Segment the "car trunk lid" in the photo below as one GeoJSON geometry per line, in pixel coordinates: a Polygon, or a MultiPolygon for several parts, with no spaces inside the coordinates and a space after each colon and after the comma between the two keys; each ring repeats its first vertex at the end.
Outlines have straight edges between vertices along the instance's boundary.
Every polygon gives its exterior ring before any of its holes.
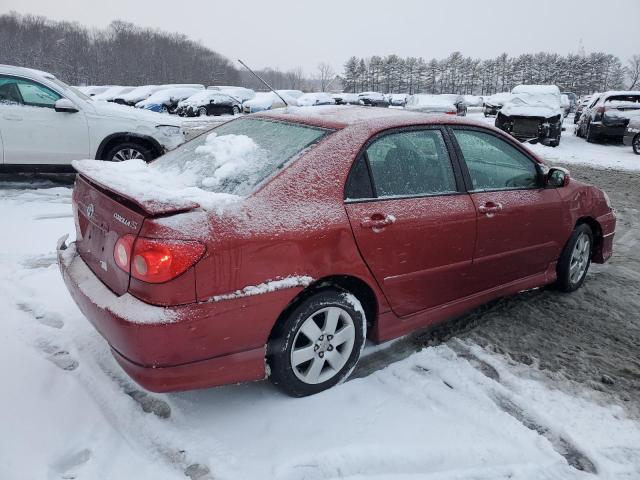
{"type": "Polygon", "coordinates": [[[109,288],[118,295],[122,295],[128,290],[129,282],[129,273],[122,270],[116,265],[113,254],[115,243],[122,236],[128,234],[138,235],[146,215],[128,205],[126,201],[113,193],[98,187],[82,177],[77,177],[73,197],[74,214],[76,225],[76,244],[79,254],[97,277],[109,288]]]}

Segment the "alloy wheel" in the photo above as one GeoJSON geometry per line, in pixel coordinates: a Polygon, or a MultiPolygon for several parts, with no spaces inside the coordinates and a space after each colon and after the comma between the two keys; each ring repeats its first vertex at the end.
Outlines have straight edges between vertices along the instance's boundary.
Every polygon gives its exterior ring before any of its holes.
{"type": "Polygon", "coordinates": [[[350,357],[355,343],[356,333],[353,319],[346,310],[336,306],[330,306],[317,311],[307,318],[296,333],[291,351],[290,359],[292,371],[298,379],[307,384],[317,384],[322,383],[336,376],[346,364],[350,357]]]}
{"type": "Polygon", "coordinates": [[[633,143],[633,147],[634,153],[640,155],[640,134],[639,134],[635,136],[633,143]]]}
{"type": "Polygon", "coordinates": [[[591,241],[588,235],[582,232],[575,243],[571,256],[569,271],[569,278],[571,283],[575,285],[580,282],[582,278],[585,274],[588,267],[591,251],[591,241]]]}
{"type": "Polygon", "coordinates": [[[118,162],[135,159],[139,159],[144,160],[145,158],[143,154],[139,151],[133,148],[123,148],[125,149],[118,150],[113,156],[111,160],[115,162],[118,162]]]}

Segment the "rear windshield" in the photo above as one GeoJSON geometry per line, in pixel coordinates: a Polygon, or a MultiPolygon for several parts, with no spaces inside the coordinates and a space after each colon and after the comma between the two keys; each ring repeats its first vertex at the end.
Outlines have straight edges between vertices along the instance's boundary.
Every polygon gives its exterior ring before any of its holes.
{"type": "Polygon", "coordinates": [[[619,107],[640,108],[640,95],[618,95],[614,96],[610,96],[603,102],[611,106],[619,107]]]}
{"type": "Polygon", "coordinates": [[[175,175],[183,178],[189,176],[190,183],[208,191],[245,196],[251,193],[257,185],[280,169],[290,160],[329,134],[331,130],[290,123],[261,119],[244,118],[226,123],[196,138],[153,162],[154,167],[171,175],[175,175]]]}

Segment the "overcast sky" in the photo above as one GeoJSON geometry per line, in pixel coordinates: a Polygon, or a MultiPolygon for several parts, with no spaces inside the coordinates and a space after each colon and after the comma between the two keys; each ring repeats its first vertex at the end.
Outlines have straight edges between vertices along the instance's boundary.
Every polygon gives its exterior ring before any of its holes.
{"type": "Polygon", "coordinates": [[[43,15],[56,20],[77,21],[87,26],[104,27],[117,18],[143,26],[181,32],[232,59],[240,58],[255,68],[270,66],[285,69],[301,65],[307,74],[314,74],[319,61],[330,62],[339,73],[347,57],[391,54],[443,58],[457,49],[467,56],[490,58],[504,52],[514,55],[542,51],[562,53],[578,52],[582,44],[586,52],[603,51],[618,55],[624,62],[633,54],[640,54],[640,0],[449,0],[429,1],[407,0],[328,0],[311,2],[300,0],[213,1],[209,0],[116,0],[79,2],[70,0],[0,0],[0,13],[11,11],[43,15]]]}

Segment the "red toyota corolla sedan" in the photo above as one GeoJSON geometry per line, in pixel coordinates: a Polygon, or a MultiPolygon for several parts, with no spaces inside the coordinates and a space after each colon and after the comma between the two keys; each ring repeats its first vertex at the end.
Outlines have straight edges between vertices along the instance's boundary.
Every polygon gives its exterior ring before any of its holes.
{"type": "Polygon", "coordinates": [[[221,125],[151,163],[81,161],[74,164],[79,173],[73,195],[77,235],[75,243],[58,242],[59,263],[66,285],[83,313],[108,342],[120,366],[141,385],[152,391],[175,391],[269,378],[291,396],[304,396],[325,390],[345,379],[357,363],[366,337],[378,343],[455,316],[495,298],[552,283],[569,293],[582,285],[591,261],[601,263],[611,256],[616,219],[605,192],[574,180],[563,169],[547,168],[533,153],[499,130],[472,121],[392,110],[345,106],[284,109],[247,116],[221,125]]]}

